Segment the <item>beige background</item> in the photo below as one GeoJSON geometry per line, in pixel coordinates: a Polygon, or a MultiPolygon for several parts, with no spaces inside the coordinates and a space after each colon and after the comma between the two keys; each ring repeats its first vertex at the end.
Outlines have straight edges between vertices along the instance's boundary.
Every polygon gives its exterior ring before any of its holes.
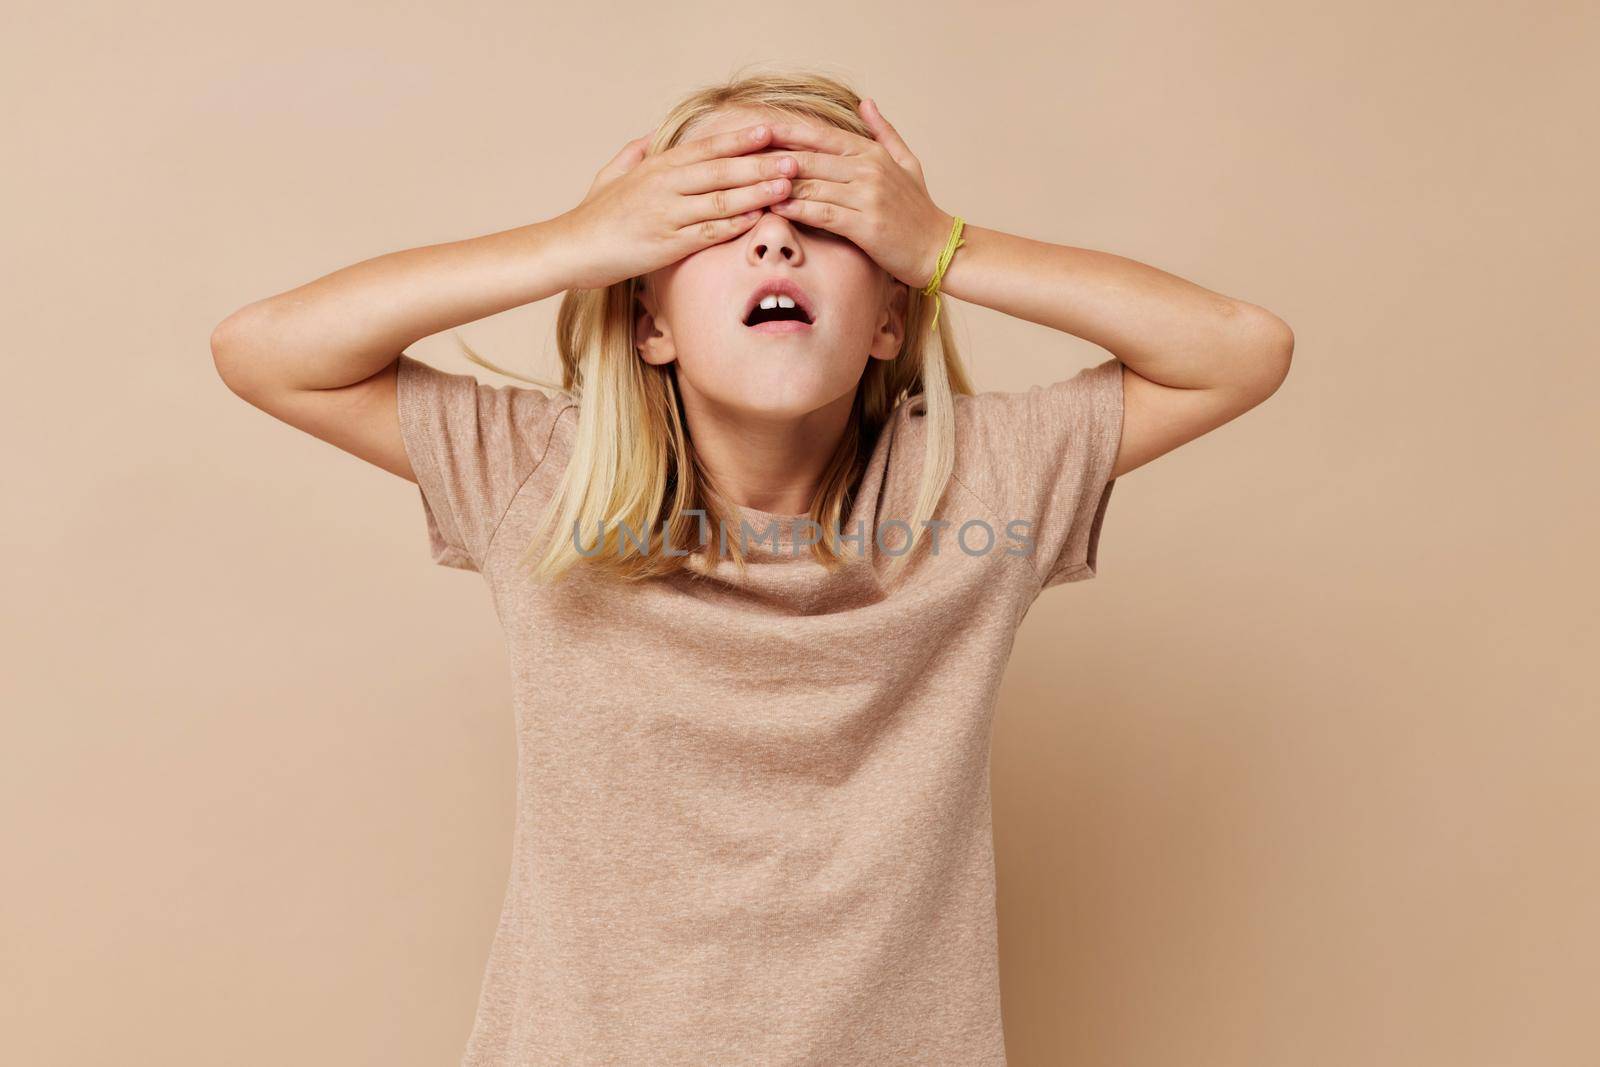
{"type": "MultiPolygon", "coordinates": [[[[1046,592],[1021,629],[996,725],[993,762],[1006,1024],[1015,1065],[1583,1065],[1600,1057],[1591,1011],[1600,992],[1600,699],[1595,677],[1596,387],[1593,4],[1437,3],[1388,4],[476,5],[20,4],[6,46],[6,253],[4,734],[0,757],[0,1060],[8,1064],[451,1064],[460,1057],[508,866],[514,753],[505,652],[480,579],[430,565],[416,488],[248,408],[213,373],[208,331],[233,308],[371,255],[544,219],[576,204],[598,167],[688,88],[757,61],[820,65],[876,97],[923,160],[935,201],[983,226],[1130,255],[1274,310],[1297,332],[1295,369],[1267,405],[1124,478],[1108,515],[1098,581],[1046,592]]],[[[983,388],[1060,379],[1102,356],[1083,341],[958,303],[955,327],[983,388]]],[[[491,357],[552,373],[554,300],[463,328],[491,357]]],[[[411,350],[446,369],[468,370],[445,336],[411,350]]]]}

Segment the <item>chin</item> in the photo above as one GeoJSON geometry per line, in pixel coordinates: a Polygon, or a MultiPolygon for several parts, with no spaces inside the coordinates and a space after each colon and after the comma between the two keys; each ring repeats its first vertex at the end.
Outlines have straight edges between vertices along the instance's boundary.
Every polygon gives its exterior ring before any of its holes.
{"type": "Polygon", "coordinates": [[[759,420],[778,420],[802,418],[826,406],[835,397],[805,392],[788,392],[767,391],[759,393],[715,396],[709,398],[726,410],[748,418],[759,420]]]}
{"type": "Polygon", "coordinates": [[[758,370],[745,363],[737,371],[709,375],[709,387],[703,388],[694,380],[688,384],[707,400],[727,410],[758,418],[799,418],[810,414],[852,393],[865,367],[803,367],[792,365],[774,365],[758,370]]]}

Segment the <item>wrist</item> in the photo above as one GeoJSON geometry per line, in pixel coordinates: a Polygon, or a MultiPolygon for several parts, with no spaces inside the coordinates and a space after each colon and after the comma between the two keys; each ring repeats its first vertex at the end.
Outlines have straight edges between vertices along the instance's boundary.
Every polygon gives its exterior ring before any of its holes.
{"type": "MultiPolygon", "coordinates": [[[[922,282],[916,287],[925,292],[933,285],[935,277],[939,277],[939,263],[953,237],[957,221],[955,216],[939,211],[930,229],[930,237],[925,255],[925,268],[921,273],[922,282]]],[[[950,265],[946,263],[947,273],[950,265]]]]}
{"type": "Polygon", "coordinates": [[[570,210],[526,227],[531,248],[538,263],[538,270],[555,292],[587,287],[588,272],[581,258],[584,245],[577,222],[570,210]]]}

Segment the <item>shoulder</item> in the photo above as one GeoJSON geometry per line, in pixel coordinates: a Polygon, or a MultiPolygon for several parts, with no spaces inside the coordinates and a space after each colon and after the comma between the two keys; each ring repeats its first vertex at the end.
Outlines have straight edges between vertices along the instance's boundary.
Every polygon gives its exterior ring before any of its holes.
{"type": "Polygon", "coordinates": [[[546,467],[546,459],[560,460],[573,441],[578,403],[571,393],[514,385],[489,385],[468,374],[445,372],[402,353],[396,379],[398,415],[403,440],[425,504],[434,559],[445,565],[480,570],[500,522],[534,473],[546,467]]]}
{"type": "Polygon", "coordinates": [[[469,374],[444,371],[403,353],[399,358],[396,383],[397,401],[402,424],[415,439],[425,436],[440,444],[524,464],[541,459],[550,446],[569,436],[579,402],[567,391],[512,384],[491,385],[469,374]]]}
{"type": "Polygon", "coordinates": [[[992,390],[954,397],[955,471],[975,492],[996,504],[1014,502],[1040,490],[1068,470],[1104,465],[1103,461],[1114,460],[1120,438],[1123,409],[1123,363],[1114,357],[1053,382],[1011,391],[992,390]]]}

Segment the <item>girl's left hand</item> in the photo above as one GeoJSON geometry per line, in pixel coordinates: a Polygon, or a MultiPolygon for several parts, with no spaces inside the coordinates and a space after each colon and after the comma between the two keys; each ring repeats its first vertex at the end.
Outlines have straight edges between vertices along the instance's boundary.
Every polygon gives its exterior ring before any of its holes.
{"type": "Polygon", "coordinates": [[[790,199],[770,206],[773,212],[791,220],[839,234],[855,244],[898,280],[919,290],[931,282],[955,218],[939,209],[929,197],[919,161],[870,99],[863,100],[859,112],[876,139],[870,140],[845,130],[796,122],[772,122],[770,147],[812,149],[782,153],[796,159],[797,173],[792,177],[790,199]]]}

